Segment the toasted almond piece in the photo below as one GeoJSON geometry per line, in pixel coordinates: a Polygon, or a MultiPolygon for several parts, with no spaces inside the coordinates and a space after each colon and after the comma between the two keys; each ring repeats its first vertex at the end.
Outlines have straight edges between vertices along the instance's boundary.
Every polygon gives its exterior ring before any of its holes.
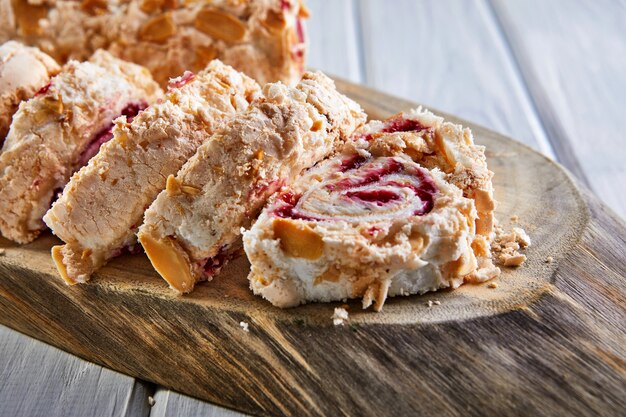
{"type": "Polygon", "coordinates": [[[286,24],[285,18],[283,13],[273,10],[268,10],[265,19],[261,23],[272,32],[281,32],[285,28],[286,24]]]}
{"type": "Polygon", "coordinates": [[[31,4],[25,0],[21,0],[19,1],[12,1],[13,11],[20,31],[23,36],[39,35],[41,31],[39,24],[40,20],[47,17],[48,12],[48,8],[46,4],[39,4],[41,5],[31,4]]]}
{"type": "Polygon", "coordinates": [[[465,252],[455,261],[450,262],[448,265],[450,273],[455,276],[463,276],[467,275],[476,270],[478,266],[477,260],[472,250],[469,250],[465,252]]]}
{"type": "Polygon", "coordinates": [[[322,256],[324,249],[324,243],[320,235],[317,233],[306,224],[300,224],[287,219],[278,218],[274,220],[273,227],[275,238],[280,240],[280,247],[287,255],[298,258],[302,258],[312,260],[318,259],[322,256]]]}
{"type": "Polygon", "coordinates": [[[169,238],[159,240],[148,234],[144,234],[140,233],[138,238],[154,268],[168,283],[170,287],[181,293],[187,293],[193,289],[195,283],[188,260],[186,253],[169,238]]]}
{"type": "Polygon", "coordinates": [[[57,245],[52,247],[51,252],[52,257],[56,267],[60,275],[65,282],[69,285],[74,285],[78,283],[76,281],[69,277],[65,264],[63,262],[63,255],[62,253],[63,245],[57,245]]]}
{"type": "Polygon", "coordinates": [[[310,17],[310,11],[302,1],[299,1],[299,6],[298,17],[304,19],[306,19],[310,17]]]}
{"type": "Polygon", "coordinates": [[[139,38],[145,41],[157,43],[163,43],[177,32],[177,27],[173,21],[170,13],[165,13],[155,17],[145,22],[139,30],[139,38]]]}
{"type": "Polygon", "coordinates": [[[150,14],[160,10],[171,10],[177,8],[178,4],[177,5],[177,0],[142,0],[140,8],[144,13],[150,14]]]}
{"type": "Polygon", "coordinates": [[[91,15],[102,15],[108,11],[108,0],[82,0],[80,7],[82,11],[91,15]]]}
{"type": "Polygon", "coordinates": [[[170,174],[167,178],[166,183],[166,191],[169,196],[175,196],[181,194],[182,190],[181,189],[181,185],[178,181],[174,175],[170,174]]]}
{"type": "Polygon", "coordinates": [[[217,50],[211,45],[206,46],[200,46],[196,47],[195,51],[195,55],[194,66],[197,71],[204,69],[208,63],[217,57],[217,50]]]}
{"type": "Polygon", "coordinates": [[[206,8],[199,11],[195,20],[195,27],[200,31],[214,38],[229,42],[237,42],[243,39],[246,32],[246,26],[236,17],[230,14],[214,9],[206,8]]]}

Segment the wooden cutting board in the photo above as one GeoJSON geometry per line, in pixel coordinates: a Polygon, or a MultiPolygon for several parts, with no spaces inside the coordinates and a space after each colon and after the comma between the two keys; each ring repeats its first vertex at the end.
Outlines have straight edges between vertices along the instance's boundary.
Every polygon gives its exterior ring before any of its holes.
{"type": "MultiPolygon", "coordinates": [[[[5,255],[0,257],[0,323],[106,367],[188,394],[245,412],[264,415],[426,415],[430,416],[585,415],[615,416],[626,411],[626,266],[626,229],[625,224],[578,185],[562,167],[525,146],[474,124],[445,116],[472,128],[477,142],[486,145],[489,166],[495,173],[497,215],[502,225],[509,227],[514,214],[533,239],[526,264],[519,269],[505,269],[495,288],[484,285],[466,285],[457,290],[387,300],[383,312],[361,311],[359,302],[349,302],[350,324],[334,327],[330,318],[337,304],[314,304],[287,310],[278,310],[249,292],[246,277],[249,266],[244,257],[233,262],[212,282],[203,284],[192,294],[181,298],[171,293],[143,255],[119,257],[96,274],[91,284],[67,287],[58,276],[48,252],[57,239],[47,233],[32,244],[21,247],[0,239],[5,255]],[[240,328],[240,322],[249,323],[249,333],[240,328]],[[430,299],[440,301],[440,305],[427,306],[430,299]]],[[[372,118],[381,118],[417,105],[348,83],[338,82],[342,90],[362,104],[372,118]]]]}

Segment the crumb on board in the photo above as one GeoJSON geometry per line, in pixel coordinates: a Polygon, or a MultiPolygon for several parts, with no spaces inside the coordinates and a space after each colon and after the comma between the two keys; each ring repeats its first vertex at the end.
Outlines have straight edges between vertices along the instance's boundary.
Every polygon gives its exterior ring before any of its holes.
{"type": "Polygon", "coordinates": [[[6,254],[6,250],[4,248],[0,248],[0,256],[4,256],[6,254]]]}
{"type": "Polygon", "coordinates": [[[552,263],[554,260],[555,259],[551,256],[549,256],[547,257],[545,262],[548,263],[552,263]]]}
{"type": "Polygon", "coordinates": [[[434,303],[432,304],[437,305],[441,305],[441,302],[438,300],[436,300],[432,302],[434,303]]]}
{"type": "Polygon", "coordinates": [[[331,317],[335,326],[344,325],[347,320],[349,319],[349,314],[348,312],[344,307],[334,308],[334,313],[331,317]]]}
{"type": "Polygon", "coordinates": [[[517,267],[522,265],[527,259],[526,255],[520,253],[519,250],[531,246],[531,239],[525,231],[524,229],[517,227],[512,228],[511,232],[506,233],[502,227],[496,225],[496,236],[492,244],[492,249],[496,259],[503,266],[517,267]]]}
{"type": "Polygon", "coordinates": [[[152,396],[148,396],[148,403],[150,407],[154,406],[155,402],[154,398],[152,396]]]}
{"type": "Polygon", "coordinates": [[[495,282],[491,282],[488,284],[488,288],[494,289],[498,287],[498,284],[495,282]]]}
{"type": "Polygon", "coordinates": [[[247,322],[241,321],[239,324],[243,331],[248,332],[249,332],[249,324],[247,322]]]}
{"type": "Polygon", "coordinates": [[[428,303],[427,301],[428,308],[431,308],[433,306],[433,302],[432,300],[428,300],[428,303]]]}
{"type": "Polygon", "coordinates": [[[515,214],[511,216],[510,219],[513,222],[517,222],[519,220],[519,216],[515,214]]]}

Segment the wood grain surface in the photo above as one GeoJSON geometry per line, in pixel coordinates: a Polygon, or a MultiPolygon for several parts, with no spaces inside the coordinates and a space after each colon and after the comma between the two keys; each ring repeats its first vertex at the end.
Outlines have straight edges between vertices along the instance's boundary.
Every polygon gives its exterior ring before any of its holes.
{"type": "MultiPolygon", "coordinates": [[[[479,142],[489,146],[489,165],[496,173],[498,216],[505,224],[511,214],[518,214],[534,241],[529,251],[530,262],[519,270],[506,270],[497,289],[468,285],[457,291],[391,300],[382,313],[361,312],[357,303],[350,303],[351,326],[334,327],[330,321],[333,305],[311,305],[289,310],[278,310],[250,294],[245,279],[247,264],[243,258],[232,263],[214,282],[201,285],[197,292],[185,298],[173,296],[141,256],[119,258],[101,271],[91,285],[68,288],[57,277],[48,252],[55,239],[49,235],[21,248],[2,241],[7,254],[0,258],[0,322],[109,368],[203,399],[251,413],[266,415],[405,415],[418,413],[428,415],[616,415],[624,409],[626,331],[624,289],[624,224],[577,185],[562,168],[528,148],[468,122],[479,142]],[[428,299],[441,300],[441,305],[428,309],[428,299]],[[243,320],[251,325],[248,334],[238,325],[243,320]],[[556,262],[543,262],[550,255],[556,262]]],[[[383,117],[413,104],[342,82],[341,87],[366,107],[372,117],[383,117]]]]}

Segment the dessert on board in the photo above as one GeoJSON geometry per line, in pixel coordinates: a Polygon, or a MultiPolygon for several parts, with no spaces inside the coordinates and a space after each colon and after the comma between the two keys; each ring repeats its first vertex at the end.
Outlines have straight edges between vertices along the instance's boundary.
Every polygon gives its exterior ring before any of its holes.
{"type": "Polygon", "coordinates": [[[20,243],[27,243],[35,239],[45,227],[41,219],[73,173],[88,162],[91,157],[97,153],[101,145],[111,138],[112,121],[121,115],[131,118],[161,96],[162,92],[147,70],[140,66],[120,60],[100,49],[86,62],[69,61],[57,75],[31,99],[22,103],[14,116],[0,156],[0,231],[4,237],[20,243]]]}

